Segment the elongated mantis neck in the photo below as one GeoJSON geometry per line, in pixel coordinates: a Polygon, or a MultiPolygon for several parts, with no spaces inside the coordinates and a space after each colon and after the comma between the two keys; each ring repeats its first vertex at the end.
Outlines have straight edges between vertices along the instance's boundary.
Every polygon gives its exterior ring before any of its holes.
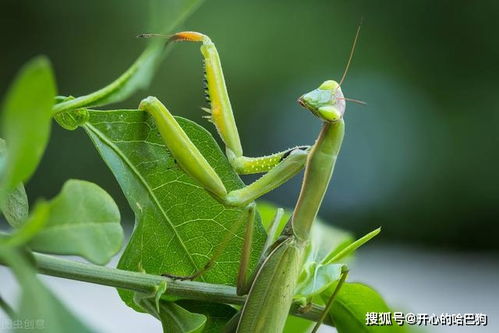
{"type": "Polygon", "coordinates": [[[308,240],[312,225],[317,215],[330,181],[338,153],[339,153],[344,134],[344,121],[342,119],[336,122],[324,122],[318,138],[311,150],[309,154],[301,191],[292,218],[292,225],[294,234],[299,240],[304,241],[308,240]]]}

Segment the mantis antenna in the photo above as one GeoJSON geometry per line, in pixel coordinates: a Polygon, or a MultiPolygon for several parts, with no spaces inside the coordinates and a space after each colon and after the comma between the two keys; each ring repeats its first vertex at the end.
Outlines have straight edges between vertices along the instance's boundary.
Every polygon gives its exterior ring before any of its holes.
{"type": "MultiPolygon", "coordinates": [[[[362,18],[360,23],[359,23],[353,43],[345,69],[338,86],[340,88],[345,79],[349,69],[353,56],[355,52],[356,46],[359,36],[362,24],[363,19],[362,18]]],[[[363,105],[367,105],[367,103],[363,101],[357,99],[342,97],[341,97],[337,99],[343,99],[343,100],[363,105]]]]}
{"type": "Polygon", "coordinates": [[[358,26],[357,29],[355,37],[353,43],[350,53],[348,61],[343,74],[339,83],[339,86],[341,86],[347,74],[355,51],[357,42],[362,24],[362,18],[361,21],[358,26]]]}
{"type": "Polygon", "coordinates": [[[340,99],[351,102],[363,105],[367,105],[367,103],[363,101],[357,99],[341,97],[337,97],[336,99],[340,99]]]}

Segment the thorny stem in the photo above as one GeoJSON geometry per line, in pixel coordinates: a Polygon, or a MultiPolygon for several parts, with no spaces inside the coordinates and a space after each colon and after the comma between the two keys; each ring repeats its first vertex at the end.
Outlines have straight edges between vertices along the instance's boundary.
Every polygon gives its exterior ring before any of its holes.
{"type": "MultiPolygon", "coordinates": [[[[167,289],[166,294],[169,296],[192,300],[239,305],[243,304],[245,300],[245,296],[237,296],[235,287],[194,281],[182,281],[174,280],[157,275],[128,271],[75,261],[42,254],[34,253],[37,271],[44,274],[69,279],[110,286],[150,294],[155,292],[160,284],[166,279],[167,283],[167,289]]],[[[319,321],[324,308],[315,304],[306,313],[300,306],[295,304],[290,311],[292,315],[314,321],[319,321]]],[[[331,322],[326,320],[325,324],[331,324],[331,322]]],[[[6,264],[0,261],[0,264],[5,265],[6,264]]]]}

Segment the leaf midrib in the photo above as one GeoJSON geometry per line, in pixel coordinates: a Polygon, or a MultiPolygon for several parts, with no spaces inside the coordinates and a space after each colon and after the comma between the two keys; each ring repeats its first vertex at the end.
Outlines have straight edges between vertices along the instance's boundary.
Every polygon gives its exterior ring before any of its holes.
{"type": "MultiPolygon", "coordinates": [[[[167,221],[171,227],[173,231],[175,236],[179,241],[187,256],[196,270],[199,269],[190,253],[186,247],[182,239],[178,233],[175,227],[159,202],[158,199],[150,187],[140,173],[128,159],[114,143],[109,140],[106,136],[91,124],[87,122],[83,127],[93,132],[104,142],[127,164],[134,174],[135,174],[146,189],[155,204],[159,209],[161,213],[167,221]]],[[[200,280],[205,280],[201,275],[200,280]]]]}

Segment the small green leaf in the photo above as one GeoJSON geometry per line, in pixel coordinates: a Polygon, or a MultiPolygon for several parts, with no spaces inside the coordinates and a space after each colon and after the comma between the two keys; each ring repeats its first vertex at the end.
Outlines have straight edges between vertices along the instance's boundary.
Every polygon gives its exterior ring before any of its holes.
{"type": "MultiPolygon", "coordinates": [[[[334,301],[330,311],[331,318],[335,324],[336,328],[339,333],[362,332],[366,333],[389,332],[406,332],[406,327],[398,326],[394,321],[391,325],[385,326],[370,326],[366,325],[366,316],[369,312],[382,313],[392,312],[386,304],[382,297],[373,289],[363,284],[357,283],[344,283],[342,288],[338,293],[334,301]]],[[[325,291],[320,295],[326,304],[334,290],[334,286],[325,291]]]]}
{"type": "Polygon", "coordinates": [[[321,261],[325,263],[330,263],[337,262],[342,259],[350,255],[360,247],[380,233],[381,229],[382,228],[378,228],[362,237],[354,242],[350,244],[340,251],[334,254],[332,253],[321,261]]]}
{"type": "Polygon", "coordinates": [[[157,287],[155,292],[149,295],[140,293],[135,293],[133,299],[136,304],[143,310],[147,312],[161,321],[164,333],[173,333],[177,332],[184,333],[195,333],[202,332],[205,326],[207,319],[203,314],[192,313],[181,306],[172,302],[160,298],[167,291],[167,283],[165,279],[157,287]]]}
{"type": "Polygon", "coordinates": [[[58,113],[54,115],[54,118],[61,127],[68,130],[74,130],[88,121],[89,117],[88,111],[84,108],[79,108],[81,109],[76,109],[58,113]]]}
{"type": "Polygon", "coordinates": [[[28,217],[29,208],[28,201],[24,186],[20,183],[13,191],[8,194],[1,208],[1,210],[7,221],[12,227],[17,228],[21,226],[28,217]]]}
{"type": "Polygon", "coordinates": [[[328,264],[324,265],[316,262],[310,262],[305,264],[305,266],[300,276],[295,293],[295,298],[310,298],[321,293],[339,279],[341,274],[343,265],[339,264],[328,264]]]}
{"type": "MultiPolygon", "coordinates": [[[[42,284],[37,278],[34,270],[27,259],[17,250],[7,248],[0,246],[0,257],[13,271],[21,287],[22,293],[19,307],[13,320],[20,320],[24,323],[29,322],[37,332],[58,333],[64,333],[68,332],[77,333],[93,332],[88,328],[79,320],[53,295],[51,291],[42,284]]],[[[14,332],[26,332],[26,326],[22,325],[18,329],[14,329],[14,332]]]]}
{"type": "Polygon", "coordinates": [[[207,320],[202,333],[215,333],[224,332],[224,329],[227,323],[237,312],[233,307],[225,304],[204,302],[188,300],[180,300],[175,303],[179,305],[183,308],[191,312],[197,313],[206,316],[207,320]]]}
{"type": "Polygon", "coordinates": [[[164,333],[197,333],[202,332],[207,320],[206,316],[201,314],[193,313],[174,303],[162,300],[160,300],[158,306],[153,298],[143,298],[138,300],[139,305],[161,321],[164,333]]]}
{"type": "Polygon", "coordinates": [[[154,296],[154,300],[157,311],[159,311],[159,306],[160,300],[163,294],[165,294],[165,293],[167,289],[167,282],[168,281],[164,280],[160,282],[160,283],[157,287],[157,289],[154,296]]]}
{"type": "Polygon", "coordinates": [[[1,126],[0,130],[2,137],[7,141],[7,152],[5,158],[0,159],[0,205],[6,200],[7,195],[21,183],[26,182],[32,175],[40,162],[50,135],[51,111],[56,93],[56,88],[50,63],[46,58],[41,56],[33,59],[25,65],[17,75],[6,96],[2,107],[1,126]]]}
{"type": "Polygon", "coordinates": [[[120,224],[120,216],[118,208],[111,197],[100,187],[92,183],[79,180],[70,180],[65,183],[60,194],[49,202],[50,210],[45,227],[33,238],[29,244],[32,249],[36,251],[59,254],[78,255],[83,257],[96,264],[106,264],[119,250],[123,240],[123,231],[120,224]]]}
{"type": "MultiPolygon", "coordinates": [[[[0,208],[8,223],[13,227],[17,228],[27,219],[29,211],[29,206],[27,197],[25,189],[22,183],[15,187],[13,191],[9,193],[0,208]]],[[[0,167],[4,163],[6,156],[6,145],[5,140],[0,138],[0,167]]]]}

